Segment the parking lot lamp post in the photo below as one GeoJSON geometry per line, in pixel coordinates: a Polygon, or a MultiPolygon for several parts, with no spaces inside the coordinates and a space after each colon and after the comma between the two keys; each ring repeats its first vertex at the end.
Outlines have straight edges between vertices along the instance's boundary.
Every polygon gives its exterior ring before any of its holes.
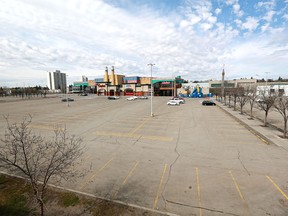
{"type": "Polygon", "coordinates": [[[150,78],[151,86],[151,117],[154,117],[153,110],[153,90],[152,75],[152,69],[155,64],[150,63],[146,65],[150,66],[151,74],[150,78]]]}
{"type": "Polygon", "coordinates": [[[66,95],[67,105],[69,108],[69,104],[68,93],[69,86],[67,81],[68,79],[68,75],[66,75],[66,95]],[[67,88],[67,86],[68,86],[68,87],[67,88]]]}
{"type": "Polygon", "coordinates": [[[223,65],[222,75],[221,90],[221,103],[223,103],[224,91],[224,80],[225,74],[224,67],[223,65]]]}

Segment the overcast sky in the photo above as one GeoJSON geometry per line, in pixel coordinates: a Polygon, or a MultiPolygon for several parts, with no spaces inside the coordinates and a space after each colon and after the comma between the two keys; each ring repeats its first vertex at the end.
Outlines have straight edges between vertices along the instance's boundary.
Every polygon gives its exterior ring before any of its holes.
{"type": "Polygon", "coordinates": [[[249,0],[79,0],[0,0],[0,86],[46,85],[47,81],[46,73],[57,69],[69,75],[69,81],[80,79],[80,75],[85,75],[89,78],[103,77],[106,65],[110,70],[113,65],[117,74],[145,76],[150,76],[150,69],[146,64],[154,62],[153,76],[166,76],[182,75],[184,79],[193,80],[220,79],[224,63],[228,79],[247,77],[264,78],[288,78],[288,0],[269,0],[265,1],[249,0]]]}

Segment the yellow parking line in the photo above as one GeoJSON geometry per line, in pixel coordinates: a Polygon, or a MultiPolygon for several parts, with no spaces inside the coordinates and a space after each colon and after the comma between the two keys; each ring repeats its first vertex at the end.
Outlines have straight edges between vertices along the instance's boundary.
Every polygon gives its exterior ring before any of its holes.
{"type": "Polygon", "coordinates": [[[238,118],[234,116],[230,113],[222,108],[218,107],[219,108],[223,111],[227,113],[237,122],[242,126],[248,130],[249,131],[260,140],[266,144],[269,145],[269,141],[268,143],[266,140],[262,138],[258,135],[252,130],[247,127],[246,126],[246,125],[242,123],[239,119],[236,119],[238,118]]]}
{"type": "Polygon", "coordinates": [[[29,128],[41,129],[50,130],[54,130],[54,127],[52,126],[44,125],[36,124],[33,124],[29,125],[29,128]]]}
{"type": "Polygon", "coordinates": [[[268,179],[274,186],[286,199],[287,201],[288,199],[288,197],[280,188],[269,176],[266,176],[268,179]]]}
{"type": "Polygon", "coordinates": [[[104,167],[107,167],[114,158],[112,158],[107,162],[106,162],[104,166],[103,166],[93,175],[80,187],[80,191],[81,190],[85,187],[86,187],[89,182],[98,176],[101,172],[102,171],[106,168],[104,167]]]}
{"type": "Polygon", "coordinates": [[[168,164],[165,164],[162,174],[159,185],[157,191],[154,201],[153,208],[154,209],[157,207],[158,199],[160,192],[164,177],[165,173],[166,173],[167,165],[168,164]]]}
{"type": "Polygon", "coordinates": [[[94,134],[102,136],[111,136],[118,137],[131,138],[135,138],[137,139],[141,137],[141,139],[154,140],[161,141],[165,141],[169,142],[173,141],[173,137],[155,136],[147,136],[139,134],[125,133],[120,133],[105,131],[96,131],[94,134]]]}
{"type": "MultiPolygon", "coordinates": [[[[135,170],[139,163],[139,162],[140,161],[136,162],[132,169],[131,169],[126,177],[122,183],[121,187],[122,186],[124,186],[125,185],[127,181],[135,170]]],[[[114,195],[113,194],[113,198],[114,200],[117,195],[119,191],[120,190],[116,191],[114,195]]]]}
{"type": "Polygon", "coordinates": [[[230,174],[236,188],[239,194],[240,198],[244,201],[244,198],[238,185],[232,173],[232,171],[229,171],[230,174]]]}
{"type": "Polygon", "coordinates": [[[198,204],[200,209],[200,216],[202,216],[202,205],[201,198],[200,185],[199,176],[199,172],[198,168],[196,168],[196,172],[197,184],[198,200],[198,204]]]}
{"type": "Polygon", "coordinates": [[[173,137],[168,137],[154,136],[141,136],[142,139],[154,140],[161,141],[172,142],[173,141],[173,137]]]}
{"type": "Polygon", "coordinates": [[[137,127],[130,133],[132,135],[141,128],[143,127],[143,125],[151,118],[148,118],[145,120],[137,127]]]}

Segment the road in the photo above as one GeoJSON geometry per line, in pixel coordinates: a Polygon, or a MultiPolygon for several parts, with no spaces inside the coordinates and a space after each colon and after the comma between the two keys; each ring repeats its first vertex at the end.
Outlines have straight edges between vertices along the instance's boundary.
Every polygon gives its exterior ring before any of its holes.
{"type": "MultiPolygon", "coordinates": [[[[217,107],[203,107],[200,99],[187,99],[185,104],[178,106],[166,106],[168,98],[160,97],[153,97],[153,110],[155,117],[150,117],[150,100],[142,100],[128,101],[123,97],[118,100],[108,100],[103,97],[92,96],[84,97],[72,96],[76,99],[68,108],[67,103],[61,103],[59,98],[53,98],[29,101],[9,102],[1,103],[1,114],[9,114],[10,121],[20,121],[25,115],[30,114],[33,118],[31,128],[44,135],[50,135],[53,130],[53,125],[58,124],[66,127],[69,133],[81,136],[88,149],[84,156],[84,163],[79,169],[88,169],[87,175],[75,182],[63,182],[62,186],[113,200],[117,200],[157,210],[182,215],[260,215],[288,215],[288,152],[274,145],[268,145],[249,131],[233,118],[217,107]]],[[[0,135],[4,134],[5,122],[2,117],[0,125],[0,135]]]]}

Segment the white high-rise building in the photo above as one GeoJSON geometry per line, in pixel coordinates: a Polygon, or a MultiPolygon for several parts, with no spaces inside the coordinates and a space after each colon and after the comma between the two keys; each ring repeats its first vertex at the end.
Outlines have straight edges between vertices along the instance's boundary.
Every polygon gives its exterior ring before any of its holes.
{"type": "Polygon", "coordinates": [[[51,90],[61,90],[61,92],[66,92],[67,84],[66,75],[65,73],[61,73],[60,70],[56,70],[55,72],[48,72],[47,74],[48,88],[51,90]]]}

